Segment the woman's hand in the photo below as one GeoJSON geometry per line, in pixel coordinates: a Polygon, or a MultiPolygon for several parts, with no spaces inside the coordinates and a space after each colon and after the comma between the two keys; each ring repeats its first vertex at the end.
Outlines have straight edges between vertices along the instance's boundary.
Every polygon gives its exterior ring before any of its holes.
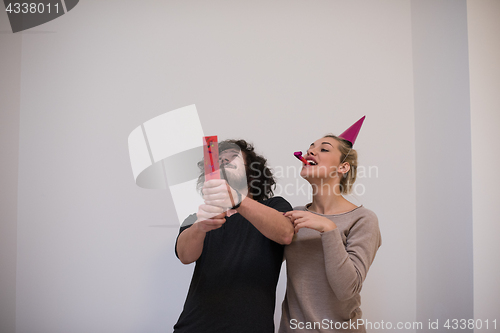
{"type": "Polygon", "coordinates": [[[322,233],[328,231],[333,230],[337,227],[335,223],[329,219],[310,212],[305,211],[301,211],[293,210],[295,211],[290,211],[285,214],[286,217],[289,217],[294,226],[295,232],[296,233],[302,228],[308,228],[316,230],[322,233]]]}

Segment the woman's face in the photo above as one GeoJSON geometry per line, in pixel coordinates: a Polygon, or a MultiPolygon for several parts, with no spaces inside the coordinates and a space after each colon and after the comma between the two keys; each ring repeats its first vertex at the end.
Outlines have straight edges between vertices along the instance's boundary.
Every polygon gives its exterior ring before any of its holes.
{"type": "Polygon", "coordinates": [[[342,154],[338,148],[339,143],[336,139],[328,137],[324,137],[317,140],[313,143],[310,146],[305,157],[312,165],[304,165],[300,173],[301,177],[307,179],[318,178],[322,179],[327,178],[331,178],[337,175],[338,168],[342,154]]]}

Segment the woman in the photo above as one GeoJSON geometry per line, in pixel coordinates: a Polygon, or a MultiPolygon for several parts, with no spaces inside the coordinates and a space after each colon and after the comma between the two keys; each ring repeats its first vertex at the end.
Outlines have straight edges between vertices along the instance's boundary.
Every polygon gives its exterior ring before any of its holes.
{"type": "Polygon", "coordinates": [[[361,320],[360,295],[361,287],[370,266],[381,243],[381,238],[376,215],[368,209],[351,203],[341,195],[349,193],[356,179],[357,153],[352,147],[364,119],[364,117],[339,136],[327,135],[312,143],[305,158],[311,165],[304,164],[300,175],[310,183],[313,189],[313,201],[305,206],[296,207],[293,211],[284,214],[292,221],[296,233],[291,244],[285,247],[285,258],[287,262],[287,291],[283,302],[281,323],[279,332],[366,332],[361,320]]]}

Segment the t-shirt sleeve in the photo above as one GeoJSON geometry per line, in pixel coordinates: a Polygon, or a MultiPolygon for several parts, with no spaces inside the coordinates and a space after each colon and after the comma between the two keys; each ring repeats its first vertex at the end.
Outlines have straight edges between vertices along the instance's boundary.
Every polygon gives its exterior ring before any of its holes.
{"type": "Polygon", "coordinates": [[[289,202],[282,197],[277,196],[279,197],[274,197],[269,199],[263,202],[266,204],[266,205],[277,210],[281,212],[285,212],[293,210],[293,209],[289,202]]]}
{"type": "Polygon", "coordinates": [[[377,216],[373,212],[369,211],[365,215],[361,216],[351,228],[347,236],[345,246],[338,228],[321,234],[322,244],[325,257],[325,265],[327,276],[330,286],[339,300],[348,300],[361,291],[362,285],[369,269],[381,244],[381,239],[377,216]]]}
{"type": "Polygon", "coordinates": [[[179,258],[177,251],[177,242],[180,234],[186,229],[192,226],[195,222],[197,218],[196,214],[191,214],[184,220],[179,230],[178,236],[177,236],[174,249],[176,257],[179,258]]]}

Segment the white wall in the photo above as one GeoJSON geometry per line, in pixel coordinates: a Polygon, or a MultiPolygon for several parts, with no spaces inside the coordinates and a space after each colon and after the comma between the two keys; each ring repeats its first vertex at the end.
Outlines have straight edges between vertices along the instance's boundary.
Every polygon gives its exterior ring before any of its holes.
{"type": "MultiPolygon", "coordinates": [[[[376,167],[379,175],[358,179],[367,192],[350,199],[377,212],[384,241],[364,285],[362,307],[366,320],[398,323],[417,320],[417,277],[422,278],[425,269],[417,273],[417,251],[425,252],[427,235],[421,230],[431,222],[419,220],[422,238],[417,245],[417,221],[427,209],[418,206],[417,193],[421,195],[424,157],[419,157],[414,147],[425,153],[427,110],[414,109],[414,68],[416,52],[427,52],[436,46],[422,43],[415,49],[414,3],[405,0],[341,1],[261,1],[245,2],[155,1],[127,2],[86,0],[66,15],[23,34],[19,136],[19,165],[9,171],[13,178],[19,172],[17,234],[16,332],[169,332],[180,314],[194,266],[184,266],[175,258],[173,247],[178,230],[174,208],[168,191],[144,190],[134,185],[127,149],[127,135],[141,123],[167,111],[196,103],[205,134],[228,138],[240,137],[253,141],[275,169],[298,164],[291,152],[307,148],[308,144],[327,132],[339,133],[363,115],[368,115],[356,145],[362,165],[376,167]]],[[[466,129],[467,123],[462,112],[460,123],[447,123],[446,135],[466,129]]],[[[304,182],[292,174],[280,178],[280,185],[300,186],[304,182]]],[[[293,193],[284,195],[294,205],[306,203],[308,195],[293,193]]],[[[459,0],[453,8],[463,15],[444,25],[463,24],[464,2],[459,0]]],[[[429,191],[439,190],[445,197],[455,193],[428,181],[429,191]]],[[[462,278],[448,279],[449,291],[465,282],[462,278]]],[[[13,311],[12,289],[8,300],[1,303],[13,311]]],[[[473,180],[474,201],[482,185],[473,180]]],[[[460,51],[467,31],[458,32],[460,51]]],[[[284,285],[282,276],[278,298],[282,298],[284,285]]],[[[475,110],[472,98],[473,140],[475,110]]],[[[458,72],[468,71],[466,62],[458,72]]],[[[471,88],[475,83],[471,65],[471,88]]],[[[466,275],[472,275],[471,260],[466,275]]],[[[472,242],[464,249],[472,253],[472,242]]],[[[467,145],[466,132],[460,138],[467,145]]],[[[10,238],[9,250],[16,247],[10,238]]],[[[423,283],[421,291],[430,292],[423,283]]],[[[456,86],[462,89],[465,81],[456,86]]]]}
{"type": "MultiPolygon", "coordinates": [[[[413,117],[410,14],[408,1],[349,2],[315,1],[231,3],[227,2],[152,2],[128,3],[85,1],[61,18],[35,29],[44,33],[23,36],[22,98],[20,134],[17,306],[17,331],[22,332],[152,332],[170,330],[180,313],[187,290],[192,268],[181,265],[172,254],[177,228],[151,226],[172,224],[175,214],[168,192],[142,190],[133,184],[126,144],[129,132],[144,121],[169,110],[196,102],[205,133],[251,139],[274,167],[296,164],[291,152],[306,148],[312,140],[328,132],[339,133],[365,113],[368,117],[358,143],[362,164],[379,167],[379,176],[362,180],[368,191],[356,200],[379,213],[384,242],[363,290],[365,317],[371,320],[413,320],[415,313],[415,254],[413,117]],[[391,162],[398,147],[398,165],[391,162]]],[[[293,204],[304,203],[307,198],[293,195],[288,197],[293,204]]],[[[296,181],[290,177],[281,182],[296,181]]]]}
{"type": "Polygon", "coordinates": [[[500,2],[493,0],[487,1],[481,0],[467,1],[469,46],[472,144],[472,180],[474,232],[474,317],[483,322],[483,329],[476,329],[477,333],[483,331],[486,326],[485,319],[490,322],[496,318],[499,324],[500,294],[500,267],[498,257],[500,250],[500,244],[499,240],[500,228],[498,224],[500,213],[500,206],[498,205],[500,177],[496,169],[500,162],[500,154],[497,146],[500,141],[500,133],[498,129],[500,122],[500,62],[500,41],[498,37],[500,33],[500,2]]]}
{"type": "Polygon", "coordinates": [[[448,0],[437,1],[427,0],[412,0],[412,16],[415,116],[416,165],[417,259],[417,320],[423,323],[423,332],[432,332],[428,324],[437,320],[441,330],[448,319],[468,319],[473,317],[473,265],[472,220],[471,144],[467,26],[466,1],[448,0]]]}

